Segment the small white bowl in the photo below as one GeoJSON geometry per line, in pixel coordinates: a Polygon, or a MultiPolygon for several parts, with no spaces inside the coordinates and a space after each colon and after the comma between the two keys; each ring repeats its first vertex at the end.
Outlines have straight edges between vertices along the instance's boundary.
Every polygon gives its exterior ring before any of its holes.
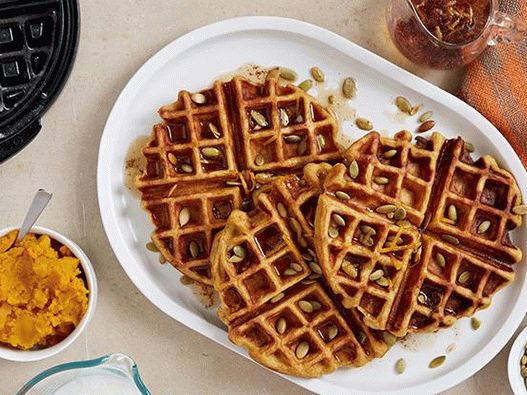
{"type": "MultiPolygon", "coordinates": [[[[0,358],[12,361],[23,362],[37,361],[54,356],[72,344],[79,336],[83,331],[91,319],[95,309],[97,298],[97,283],[94,269],[90,261],[86,255],[77,244],[68,238],[52,230],[38,226],[34,226],[30,232],[40,235],[47,235],[70,249],[70,250],[79,260],[86,279],[89,292],[88,297],[88,305],[87,310],[80,322],[71,334],[55,345],[44,349],[34,350],[18,350],[5,347],[0,345],[0,358]]],[[[9,232],[18,228],[14,227],[4,229],[0,230],[0,236],[4,235],[9,232]]]]}
{"type": "Polygon", "coordinates": [[[510,351],[508,361],[508,376],[511,387],[515,395],[523,395],[527,394],[527,388],[525,384],[525,381],[522,377],[520,371],[520,361],[522,356],[524,355],[525,347],[527,343],[527,326],[519,333],[514,342],[510,351]]]}

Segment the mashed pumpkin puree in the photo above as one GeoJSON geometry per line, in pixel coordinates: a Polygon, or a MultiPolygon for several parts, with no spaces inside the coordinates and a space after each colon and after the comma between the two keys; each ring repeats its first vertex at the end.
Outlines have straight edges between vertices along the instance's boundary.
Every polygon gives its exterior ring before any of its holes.
{"type": "Polygon", "coordinates": [[[88,300],[88,291],[83,280],[80,276],[81,272],[79,261],[67,248],[63,247],[58,251],[53,248],[50,237],[29,234],[20,242],[13,245],[17,232],[16,230],[0,238],[0,342],[20,349],[43,348],[51,346],[59,342],[71,333],[78,324],[87,310],[88,300]]]}

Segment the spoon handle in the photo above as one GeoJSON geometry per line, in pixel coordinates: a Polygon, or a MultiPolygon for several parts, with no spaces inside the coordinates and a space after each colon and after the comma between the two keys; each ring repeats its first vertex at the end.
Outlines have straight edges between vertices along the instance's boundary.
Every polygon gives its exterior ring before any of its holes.
{"type": "Polygon", "coordinates": [[[39,189],[36,194],[21,226],[18,234],[17,241],[21,241],[29,231],[36,221],[50,200],[53,194],[47,192],[43,189],[39,189]]]}

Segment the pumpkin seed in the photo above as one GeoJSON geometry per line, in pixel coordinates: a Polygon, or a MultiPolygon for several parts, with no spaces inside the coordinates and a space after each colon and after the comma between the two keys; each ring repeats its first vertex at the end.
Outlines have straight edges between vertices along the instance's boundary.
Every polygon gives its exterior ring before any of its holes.
{"type": "Polygon", "coordinates": [[[310,349],[309,343],[305,342],[301,342],[297,347],[295,351],[295,355],[298,359],[302,359],[306,357],[309,352],[309,347],[310,349]]]}
{"type": "Polygon", "coordinates": [[[522,368],[520,374],[521,372],[521,376],[525,379],[527,379],[527,367],[523,367],[525,368],[522,368]]]}
{"type": "Polygon", "coordinates": [[[287,326],[287,324],[286,320],[282,317],[283,318],[278,319],[276,323],[276,329],[279,334],[283,334],[286,330],[287,326]]]}
{"type": "Polygon", "coordinates": [[[298,145],[297,150],[298,155],[303,155],[306,153],[307,149],[307,143],[306,139],[302,139],[298,145]]]}
{"type": "Polygon", "coordinates": [[[449,204],[447,215],[448,219],[453,220],[451,221],[457,222],[458,218],[457,209],[455,205],[451,204],[450,206],[449,204]]]}
{"type": "Polygon", "coordinates": [[[340,215],[336,213],[335,212],[332,216],[333,221],[339,226],[345,226],[346,224],[346,220],[340,215]]]}
{"type": "Polygon", "coordinates": [[[419,262],[421,258],[422,252],[422,246],[419,246],[416,251],[413,258],[414,262],[419,262]]]}
{"type": "Polygon", "coordinates": [[[404,113],[410,114],[412,110],[412,107],[409,101],[409,100],[404,97],[400,96],[398,96],[395,101],[395,103],[399,110],[403,112],[404,113]]]}
{"type": "Polygon", "coordinates": [[[229,181],[226,181],[226,185],[229,186],[242,186],[242,183],[238,181],[227,180],[229,181]]]}
{"type": "Polygon", "coordinates": [[[302,232],[301,226],[297,219],[292,217],[290,218],[289,219],[289,224],[296,235],[300,235],[302,232]]]}
{"type": "Polygon", "coordinates": [[[238,245],[233,248],[233,253],[237,256],[243,258],[245,258],[247,254],[247,252],[245,248],[241,246],[238,245]]]}
{"type": "Polygon", "coordinates": [[[424,122],[418,127],[417,132],[420,133],[426,132],[432,129],[435,125],[435,121],[431,120],[429,120],[424,122]]]}
{"type": "Polygon", "coordinates": [[[385,185],[389,183],[389,182],[388,178],[380,176],[381,177],[376,177],[374,178],[374,182],[379,185],[385,185]]]}
{"type": "Polygon", "coordinates": [[[330,238],[334,239],[338,237],[339,235],[339,230],[335,227],[330,227],[328,231],[328,234],[330,238]]]}
{"type": "Polygon", "coordinates": [[[524,366],[527,365],[527,355],[523,355],[520,362],[522,363],[520,364],[524,366]]]}
{"type": "Polygon", "coordinates": [[[458,283],[463,285],[469,281],[471,277],[471,273],[467,271],[465,271],[461,273],[458,278],[458,283]]]}
{"type": "Polygon", "coordinates": [[[181,170],[186,173],[192,173],[193,171],[193,167],[191,165],[187,164],[183,164],[181,167],[181,170]]]}
{"type": "Polygon", "coordinates": [[[308,301],[302,300],[300,301],[299,301],[298,305],[301,310],[306,313],[312,313],[314,309],[313,305],[308,301]]]}
{"type": "Polygon", "coordinates": [[[159,250],[156,245],[152,242],[148,242],[146,245],[146,249],[152,252],[159,252],[159,250]]]}
{"type": "Polygon", "coordinates": [[[266,80],[277,79],[279,78],[280,71],[278,67],[269,70],[266,76],[266,80]]]}
{"type": "Polygon", "coordinates": [[[296,263],[292,263],[290,266],[291,268],[297,272],[302,272],[303,270],[302,266],[300,264],[296,263]]]}
{"type": "Polygon", "coordinates": [[[201,150],[203,155],[204,156],[208,158],[216,158],[221,155],[221,151],[218,148],[214,147],[206,147],[201,150]]]}
{"type": "Polygon", "coordinates": [[[370,274],[369,279],[371,281],[376,281],[382,277],[384,276],[384,272],[382,269],[378,269],[370,274]]]}
{"type": "Polygon", "coordinates": [[[284,204],[280,202],[277,204],[277,208],[279,215],[283,218],[287,218],[287,210],[284,204]]]}
{"type": "Polygon", "coordinates": [[[356,82],[353,78],[347,77],[349,78],[344,79],[342,87],[342,93],[345,98],[350,99],[351,99],[356,96],[357,92],[357,87],[356,82]]]}
{"type": "Polygon", "coordinates": [[[418,121],[421,123],[428,121],[433,115],[433,113],[432,111],[428,111],[424,113],[419,117],[418,121]]]}
{"type": "Polygon", "coordinates": [[[413,116],[419,112],[422,106],[422,104],[417,104],[419,105],[416,105],[412,107],[410,113],[408,113],[412,116],[413,116]]]}
{"type": "Polygon", "coordinates": [[[200,248],[198,244],[194,241],[191,241],[189,245],[189,251],[192,258],[196,258],[199,254],[200,252],[200,248]]]}
{"type": "Polygon", "coordinates": [[[159,259],[160,264],[164,264],[168,261],[166,259],[162,254],[161,256],[160,254],[159,259]]]}
{"type": "Polygon", "coordinates": [[[194,103],[199,105],[204,104],[207,102],[207,99],[205,95],[201,93],[196,93],[191,96],[191,99],[194,103]]]}
{"type": "Polygon", "coordinates": [[[374,126],[373,126],[372,122],[365,118],[360,117],[355,120],[356,125],[362,130],[368,131],[372,130],[374,126]]]}
{"type": "Polygon", "coordinates": [[[475,148],[473,144],[469,142],[466,142],[465,140],[464,145],[465,149],[470,153],[471,153],[475,151],[475,148]]]}
{"type": "Polygon", "coordinates": [[[282,273],[286,276],[293,276],[297,274],[298,273],[294,270],[290,268],[287,269],[282,273]]]}
{"type": "Polygon", "coordinates": [[[361,225],[360,227],[360,231],[363,233],[371,235],[375,235],[377,234],[376,230],[372,227],[368,225],[361,225]]]}
{"type": "Polygon", "coordinates": [[[459,239],[451,235],[447,234],[443,234],[442,237],[443,240],[455,245],[459,245],[460,243],[459,239]]]}
{"type": "Polygon", "coordinates": [[[356,335],[357,341],[361,344],[365,344],[367,337],[365,333],[361,331],[360,331],[356,333],[356,335]]]}
{"type": "Polygon", "coordinates": [[[336,197],[341,200],[347,200],[351,199],[350,195],[345,192],[341,191],[336,191],[335,194],[336,197]]]}
{"type": "Polygon", "coordinates": [[[286,80],[293,82],[297,79],[298,76],[296,72],[288,68],[284,67],[281,67],[279,68],[280,72],[280,77],[286,80]]]}
{"type": "Polygon", "coordinates": [[[301,90],[306,91],[306,92],[311,89],[313,84],[312,80],[308,79],[300,83],[298,86],[301,90]]]}
{"type": "Polygon", "coordinates": [[[283,137],[286,142],[291,144],[300,142],[302,139],[302,137],[298,135],[288,135],[283,137]]]}
{"type": "Polygon", "coordinates": [[[379,286],[384,287],[389,287],[390,283],[390,281],[385,277],[381,277],[375,281],[379,286]]]}
{"type": "Polygon", "coordinates": [[[281,122],[283,126],[288,126],[290,122],[289,115],[288,117],[287,111],[283,110],[285,109],[280,109],[280,116],[281,122]]]}
{"type": "Polygon", "coordinates": [[[312,274],[311,274],[308,278],[312,280],[321,278],[322,276],[319,274],[314,273],[312,274]]]}
{"type": "Polygon", "coordinates": [[[441,356],[434,358],[429,364],[429,368],[432,369],[436,368],[440,366],[445,362],[446,358],[446,356],[441,356]]]}
{"type": "Polygon", "coordinates": [[[397,374],[403,374],[405,371],[406,367],[406,363],[404,359],[402,358],[401,358],[396,361],[395,368],[397,374]]]}
{"type": "Polygon", "coordinates": [[[335,96],[333,95],[329,95],[328,98],[328,103],[330,104],[334,104],[336,100],[335,101],[335,96]]]}
{"type": "Polygon", "coordinates": [[[471,322],[471,326],[473,330],[477,330],[479,329],[481,325],[481,321],[476,317],[472,317],[471,322]]]}
{"type": "Polygon", "coordinates": [[[385,204],[387,205],[382,205],[376,208],[375,212],[382,214],[386,214],[395,212],[397,209],[398,208],[394,205],[390,204],[385,204]]]}
{"type": "Polygon", "coordinates": [[[513,206],[512,212],[515,214],[519,215],[523,215],[527,214],[527,205],[523,205],[522,203],[522,205],[518,205],[514,207],[513,206]]]}
{"type": "Polygon", "coordinates": [[[320,68],[316,67],[312,67],[310,71],[311,71],[311,74],[315,80],[315,81],[320,82],[324,82],[325,80],[325,76],[323,72],[320,68]]]}
{"type": "Polygon", "coordinates": [[[426,304],[427,300],[427,296],[423,293],[421,291],[418,295],[417,300],[420,304],[426,304]]]}
{"type": "Polygon", "coordinates": [[[217,140],[218,139],[221,137],[221,132],[220,134],[218,127],[217,129],[216,125],[211,122],[209,122],[208,125],[209,130],[217,140]]]}
{"type": "Polygon", "coordinates": [[[261,166],[265,164],[265,160],[263,156],[261,155],[257,155],[255,159],[255,163],[257,166],[261,166]]]}
{"type": "Polygon", "coordinates": [[[323,135],[317,135],[317,143],[319,150],[320,151],[321,151],[325,148],[326,144],[326,141],[323,135]]]}
{"type": "Polygon", "coordinates": [[[328,332],[328,340],[330,341],[332,340],[338,335],[339,331],[338,327],[335,325],[333,324],[329,327],[328,332]]]}
{"type": "Polygon", "coordinates": [[[322,274],[322,270],[320,266],[320,265],[315,262],[310,262],[310,264],[309,265],[312,271],[317,274],[322,274]]]}
{"type": "Polygon", "coordinates": [[[351,277],[355,279],[358,275],[358,269],[350,261],[346,260],[344,260],[341,266],[342,270],[351,277]]]}
{"type": "Polygon", "coordinates": [[[190,211],[188,207],[183,207],[185,208],[182,208],[179,214],[179,222],[180,226],[184,226],[189,223],[190,219],[190,211]]]}
{"type": "Polygon", "coordinates": [[[491,222],[490,220],[486,220],[482,222],[481,223],[478,227],[477,232],[479,234],[483,234],[487,232],[490,228],[491,226],[491,222]]]}
{"type": "Polygon", "coordinates": [[[271,299],[270,300],[271,303],[275,303],[279,301],[283,298],[284,298],[285,294],[284,293],[280,293],[278,294],[271,299]]]}
{"type": "Polygon", "coordinates": [[[366,235],[362,235],[364,236],[359,239],[359,240],[362,244],[368,247],[369,247],[373,246],[374,242],[374,241],[370,236],[366,237],[366,235]]]}
{"type": "Polygon", "coordinates": [[[261,127],[265,127],[269,126],[268,122],[265,116],[259,112],[255,110],[251,110],[250,114],[252,119],[261,127]]]}
{"type": "Polygon", "coordinates": [[[404,208],[400,207],[394,211],[394,219],[397,220],[402,220],[406,218],[407,214],[406,210],[404,208]]]}
{"type": "Polygon", "coordinates": [[[313,311],[317,311],[321,309],[322,307],[322,305],[317,301],[310,301],[310,302],[313,307],[313,311]]]}
{"type": "Polygon", "coordinates": [[[243,261],[245,259],[236,255],[233,255],[227,260],[231,263],[239,263],[243,261]]]}
{"type": "Polygon", "coordinates": [[[353,160],[349,166],[349,174],[352,179],[356,179],[358,177],[360,169],[359,168],[358,162],[355,160],[353,160]]]}
{"type": "Polygon", "coordinates": [[[436,256],[436,261],[439,266],[443,268],[447,267],[446,266],[446,259],[444,255],[440,253],[437,253],[436,256]]]}
{"type": "Polygon", "coordinates": [[[388,159],[394,157],[397,153],[398,151],[396,149],[392,149],[387,151],[383,154],[384,158],[388,159]]]}
{"type": "Polygon", "coordinates": [[[169,162],[173,165],[177,165],[177,160],[176,156],[172,153],[168,153],[167,157],[168,157],[169,162]]]}
{"type": "Polygon", "coordinates": [[[387,345],[392,346],[396,343],[397,339],[395,336],[390,333],[386,331],[385,331],[382,333],[383,339],[387,345]]]}

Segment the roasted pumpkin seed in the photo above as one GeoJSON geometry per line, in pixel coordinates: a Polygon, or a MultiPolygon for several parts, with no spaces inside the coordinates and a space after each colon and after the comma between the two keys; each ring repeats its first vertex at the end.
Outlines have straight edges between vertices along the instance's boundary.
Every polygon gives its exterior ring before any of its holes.
{"type": "Polygon", "coordinates": [[[276,331],[280,334],[286,333],[285,332],[287,328],[287,323],[285,319],[285,318],[281,317],[283,318],[279,318],[276,323],[276,331]]]}
{"type": "Polygon", "coordinates": [[[285,110],[284,109],[280,109],[280,116],[281,122],[283,126],[288,126],[290,122],[289,116],[285,110]]]}
{"type": "Polygon", "coordinates": [[[159,251],[156,245],[152,242],[148,242],[146,245],[146,249],[152,252],[159,252],[159,251]]]}
{"type": "Polygon", "coordinates": [[[335,96],[333,95],[329,95],[328,98],[328,103],[330,104],[334,104],[336,100],[335,101],[335,96]]]}
{"type": "Polygon", "coordinates": [[[317,311],[321,309],[322,307],[321,303],[320,303],[317,301],[310,301],[311,304],[313,308],[313,311],[317,311]]]}
{"type": "Polygon", "coordinates": [[[432,129],[435,125],[435,121],[431,120],[429,120],[424,122],[417,128],[417,132],[420,133],[426,132],[432,129]]]}
{"type": "Polygon", "coordinates": [[[491,222],[490,220],[486,220],[482,222],[481,222],[479,226],[478,225],[477,233],[479,234],[483,234],[487,232],[490,228],[491,226],[491,222]]]}
{"type": "Polygon", "coordinates": [[[278,294],[271,299],[270,300],[271,303],[275,303],[279,301],[283,298],[284,298],[285,294],[284,293],[280,293],[278,294]]]}
{"type": "Polygon", "coordinates": [[[309,343],[305,342],[301,342],[297,347],[295,351],[295,355],[298,359],[302,359],[306,357],[309,352],[309,347],[310,349],[309,343]]]}
{"type": "Polygon", "coordinates": [[[209,158],[216,158],[220,156],[221,155],[221,151],[218,148],[214,147],[206,147],[201,150],[201,151],[204,157],[209,158]]]}
{"type": "Polygon", "coordinates": [[[180,226],[184,226],[189,223],[190,219],[190,211],[188,207],[185,207],[181,209],[179,215],[179,222],[180,226]]]}
{"type": "Polygon", "coordinates": [[[290,267],[297,272],[302,272],[303,270],[302,266],[300,264],[296,263],[291,263],[290,267]]]}
{"type": "Polygon", "coordinates": [[[412,105],[410,104],[409,100],[404,97],[400,96],[399,96],[397,97],[396,98],[395,103],[399,110],[403,112],[404,113],[410,114],[412,109],[412,105]]]}
{"type": "Polygon", "coordinates": [[[387,345],[391,347],[392,346],[396,343],[397,339],[395,336],[390,333],[386,331],[385,331],[383,332],[382,333],[383,339],[387,345]]]}
{"type": "Polygon", "coordinates": [[[356,278],[358,275],[358,271],[357,267],[347,260],[344,260],[341,266],[342,270],[352,278],[356,278]]]}
{"type": "Polygon", "coordinates": [[[398,207],[394,212],[394,219],[398,221],[401,220],[405,219],[407,215],[407,213],[405,209],[401,207],[398,207]]]}
{"type": "Polygon", "coordinates": [[[288,143],[290,144],[299,143],[302,139],[302,137],[298,135],[286,135],[288,136],[284,136],[284,140],[288,143]]]}
{"type": "Polygon", "coordinates": [[[349,77],[345,79],[344,79],[342,87],[342,93],[345,98],[350,99],[354,98],[356,96],[357,92],[357,86],[356,82],[353,78],[349,77]]]}
{"type": "Polygon", "coordinates": [[[358,163],[356,160],[353,160],[349,166],[349,174],[352,179],[356,179],[358,176],[360,171],[358,163]]]}
{"type": "Polygon", "coordinates": [[[323,135],[317,135],[317,146],[318,144],[319,151],[323,151],[326,145],[326,141],[323,135]]]}
{"type": "Polygon", "coordinates": [[[312,313],[314,310],[313,306],[310,302],[305,300],[302,300],[298,302],[298,305],[301,310],[306,313],[312,313]]]}
{"type": "Polygon", "coordinates": [[[370,274],[369,279],[371,281],[376,281],[382,277],[384,276],[384,271],[381,269],[377,269],[379,270],[376,270],[370,274]]]}
{"type": "Polygon", "coordinates": [[[448,212],[447,213],[448,219],[453,220],[451,221],[457,222],[458,218],[457,209],[455,205],[451,204],[450,204],[448,208],[448,212]]]}
{"type": "Polygon", "coordinates": [[[239,263],[243,261],[245,259],[236,255],[233,255],[227,260],[231,263],[239,263]]]}
{"type": "Polygon", "coordinates": [[[384,158],[389,159],[393,157],[397,154],[398,151],[396,149],[392,149],[387,151],[383,154],[383,156],[384,158]]]}
{"type": "Polygon", "coordinates": [[[374,126],[373,125],[371,121],[365,118],[361,117],[360,117],[355,120],[355,123],[359,129],[363,130],[368,131],[372,130],[374,126]]]}
{"type": "Polygon", "coordinates": [[[428,121],[433,115],[433,113],[432,111],[428,111],[424,113],[419,117],[418,121],[421,123],[428,121]]]}
{"type": "Polygon", "coordinates": [[[256,122],[256,124],[260,126],[261,127],[265,127],[269,126],[268,122],[265,116],[259,112],[255,110],[251,110],[250,114],[252,119],[256,122]]]}
{"type": "Polygon", "coordinates": [[[465,271],[461,273],[458,278],[458,283],[464,285],[462,284],[466,284],[469,281],[471,277],[471,273],[467,271],[465,271]]]}
{"type": "Polygon", "coordinates": [[[188,248],[189,248],[189,251],[192,258],[196,258],[200,253],[200,249],[199,245],[195,241],[191,241],[188,248]]]}
{"type": "Polygon", "coordinates": [[[261,166],[265,164],[265,160],[263,156],[261,155],[257,155],[255,158],[255,163],[257,166],[261,166]]]}
{"type": "Polygon", "coordinates": [[[375,281],[379,286],[384,287],[389,287],[390,283],[390,281],[385,277],[381,277],[375,281]]]}
{"type": "Polygon", "coordinates": [[[402,374],[405,372],[406,368],[406,363],[404,359],[403,358],[399,358],[401,359],[398,359],[395,365],[395,369],[397,374],[402,374]]]}
{"type": "Polygon", "coordinates": [[[473,330],[477,330],[479,329],[481,325],[481,321],[476,317],[472,317],[471,320],[471,326],[473,330]]]}
{"type": "Polygon", "coordinates": [[[205,95],[201,93],[195,93],[191,96],[191,100],[196,104],[201,105],[206,103],[207,101],[207,99],[205,95]]]}
{"type": "Polygon", "coordinates": [[[168,156],[168,161],[173,165],[177,165],[177,160],[176,156],[172,153],[168,153],[167,158],[168,156]]]}
{"type": "Polygon", "coordinates": [[[368,247],[369,247],[373,246],[374,242],[373,238],[369,237],[370,236],[366,237],[366,235],[363,235],[363,236],[359,238],[359,240],[361,243],[362,244],[368,247]]]}
{"type": "Polygon", "coordinates": [[[346,220],[340,215],[336,213],[333,213],[332,216],[333,221],[339,226],[345,226],[346,224],[346,220]]]}
{"type": "Polygon", "coordinates": [[[514,214],[521,215],[526,215],[527,213],[527,205],[523,205],[524,204],[520,205],[514,206],[512,210],[514,214]]]}
{"type": "Polygon", "coordinates": [[[287,214],[287,210],[284,204],[280,202],[277,204],[277,208],[279,215],[283,218],[287,218],[288,212],[287,214]]]}
{"type": "Polygon", "coordinates": [[[287,269],[282,273],[286,276],[293,276],[297,274],[298,273],[294,270],[290,268],[287,269]]]}
{"type": "Polygon", "coordinates": [[[394,205],[390,204],[385,204],[387,205],[382,205],[376,208],[375,210],[377,213],[384,214],[392,213],[396,211],[397,209],[398,208],[394,205]]]}
{"type": "Polygon", "coordinates": [[[297,79],[298,76],[296,72],[288,68],[284,67],[281,67],[279,68],[280,72],[280,77],[286,80],[293,82],[297,79]]]}
{"type": "Polygon", "coordinates": [[[298,155],[303,155],[306,153],[307,149],[307,141],[306,139],[302,139],[298,145],[297,150],[298,155]]]}
{"type": "Polygon", "coordinates": [[[322,270],[319,264],[318,264],[314,262],[310,262],[310,264],[309,265],[312,271],[317,274],[322,274],[322,270]]]}
{"type": "Polygon", "coordinates": [[[360,231],[363,233],[371,235],[375,235],[377,234],[376,230],[372,227],[368,225],[361,225],[360,227],[360,231]]]}
{"type": "Polygon", "coordinates": [[[389,183],[389,182],[388,178],[380,176],[374,178],[374,182],[379,185],[385,185],[389,183]]]}
{"type": "Polygon", "coordinates": [[[419,112],[422,107],[422,104],[417,104],[419,105],[416,105],[412,107],[410,113],[408,113],[412,116],[413,116],[419,112]]]}
{"type": "Polygon", "coordinates": [[[469,142],[466,142],[465,140],[464,145],[465,149],[470,153],[471,153],[475,151],[475,148],[473,144],[469,142]]]}
{"type": "Polygon", "coordinates": [[[460,243],[459,239],[451,235],[447,234],[443,234],[442,237],[443,240],[455,245],[459,245],[460,243]]]}
{"type": "Polygon", "coordinates": [[[445,268],[446,266],[446,259],[444,255],[438,252],[436,255],[436,262],[440,267],[445,268]]]}
{"type": "Polygon", "coordinates": [[[181,167],[181,170],[186,173],[192,173],[193,171],[193,167],[191,165],[187,164],[183,164],[181,167]]]}
{"type": "Polygon", "coordinates": [[[325,80],[325,76],[323,72],[320,68],[316,67],[312,67],[310,71],[311,71],[311,74],[315,81],[320,82],[324,82],[325,80]]]}
{"type": "Polygon", "coordinates": [[[214,123],[210,122],[207,124],[209,130],[216,139],[219,139],[221,136],[221,132],[220,134],[219,130],[214,123]]]}
{"type": "Polygon", "coordinates": [[[335,194],[336,197],[341,200],[347,200],[351,199],[350,195],[345,192],[341,191],[336,191],[335,194]]]}
{"type": "Polygon", "coordinates": [[[441,356],[434,358],[429,364],[429,368],[432,369],[436,368],[440,366],[445,362],[446,358],[446,356],[441,356]]]}
{"type": "Polygon", "coordinates": [[[330,227],[328,231],[328,234],[330,238],[334,239],[338,237],[339,235],[339,230],[335,227],[330,227]]]}
{"type": "Polygon", "coordinates": [[[356,337],[358,342],[362,345],[366,343],[367,337],[365,333],[361,331],[360,331],[356,333],[356,337]]]}
{"type": "Polygon", "coordinates": [[[427,296],[423,293],[420,292],[417,297],[417,301],[421,304],[425,305],[427,301],[427,296]]]}
{"type": "Polygon", "coordinates": [[[328,333],[327,337],[330,342],[332,340],[338,335],[339,331],[338,327],[336,325],[332,324],[328,329],[328,333]]]}
{"type": "Polygon", "coordinates": [[[241,246],[238,245],[233,248],[233,253],[237,256],[243,258],[245,258],[247,254],[247,252],[245,248],[241,246]]]}
{"type": "Polygon", "coordinates": [[[311,89],[313,84],[312,80],[308,79],[300,83],[298,86],[301,90],[306,91],[306,92],[311,89]]]}

